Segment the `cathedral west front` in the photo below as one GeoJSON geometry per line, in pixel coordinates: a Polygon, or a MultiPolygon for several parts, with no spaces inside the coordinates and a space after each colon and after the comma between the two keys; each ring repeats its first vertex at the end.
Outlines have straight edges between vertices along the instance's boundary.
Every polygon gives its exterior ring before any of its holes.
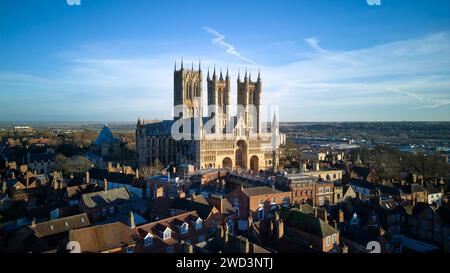
{"type": "Polygon", "coordinates": [[[270,122],[264,124],[261,115],[262,80],[259,72],[256,81],[252,81],[251,75],[246,72],[242,80],[239,72],[237,79],[237,112],[232,116],[230,103],[231,89],[231,80],[228,69],[225,75],[216,72],[215,67],[211,75],[208,68],[206,81],[207,91],[207,115],[203,116],[204,109],[203,102],[203,77],[200,62],[197,69],[192,64],[191,68],[185,68],[182,60],[179,70],[175,63],[174,74],[173,92],[174,112],[173,119],[150,123],[142,119],[138,120],[136,131],[136,148],[138,156],[138,163],[140,167],[153,165],[157,160],[166,166],[170,164],[192,164],[196,169],[217,168],[228,168],[234,170],[248,170],[254,173],[277,166],[279,157],[278,152],[279,146],[284,140],[278,129],[277,117],[275,115],[270,122]]]}

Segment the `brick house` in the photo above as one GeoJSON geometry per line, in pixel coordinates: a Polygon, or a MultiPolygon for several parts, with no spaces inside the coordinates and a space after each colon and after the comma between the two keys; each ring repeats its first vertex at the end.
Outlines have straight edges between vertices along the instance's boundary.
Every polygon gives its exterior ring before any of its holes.
{"type": "Polygon", "coordinates": [[[284,229],[285,234],[289,237],[301,241],[305,244],[310,246],[313,248],[323,252],[340,252],[340,244],[339,231],[321,219],[308,214],[306,214],[295,208],[296,209],[283,209],[281,215],[282,218],[285,224],[284,229]]]}
{"type": "Polygon", "coordinates": [[[250,217],[253,219],[261,220],[265,219],[268,213],[279,206],[289,206],[291,202],[291,192],[289,191],[284,192],[267,186],[246,188],[242,186],[237,188],[228,194],[228,198],[234,209],[239,230],[247,230],[248,226],[248,221],[250,217]]]}
{"type": "Polygon", "coordinates": [[[445,230],[446,225],[444,220],[441,216],[443,213],[435,207],[430,205],[426,203],[421,202],[416,204],[413,208],[411,213],[408,218],[408,225],[407,230],[409,234],[418,239],[434,243],[443,244],[447,235],[448,237],[450,234],[445,234],[446,228],[445,230]]]}

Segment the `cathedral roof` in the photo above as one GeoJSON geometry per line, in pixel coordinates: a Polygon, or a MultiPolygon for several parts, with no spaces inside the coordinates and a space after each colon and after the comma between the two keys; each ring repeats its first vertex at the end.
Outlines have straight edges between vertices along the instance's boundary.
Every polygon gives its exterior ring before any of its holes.
{"type": "Polygon", "coordinates": [[[107,124],[105,124],[105,125],[99,134],[95,142],[95,145],[98,145],[105,144],[117,141],[117,140],[113,135],[107,124]]]}

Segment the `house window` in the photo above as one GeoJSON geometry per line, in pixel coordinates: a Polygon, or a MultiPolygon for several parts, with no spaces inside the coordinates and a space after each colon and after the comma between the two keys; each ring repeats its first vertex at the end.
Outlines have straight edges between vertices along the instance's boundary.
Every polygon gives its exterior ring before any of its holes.
{"type": "Polygon", "coordinates": [[[273,197],[271,201],[272,204],[276,204],[276,197],[273,197]]]}
{"type": "Polygon", "coordinates": [[[200,235],[198,239],[199,242],[204,242],[205,240],[205,235],[200,235]]]}
{"type": "Polygon", "coordinates": [[[128,246],[126,249],[126,253],[133,253],[134,252],[134,248],[132,246],[128,246]]]}
{"type": "Polygon", "coordinates": [[[166,248],[166,252],[169,253],[174,253],[174,246],[169,246],[166,248]]]}
{"type": "Polygon", "coordinates": [[[330,187],[326,187],[326,190],[325,190],[328,194],[330,191],[330,187]]]}
{"type": "Polygon", "coordinates": [[[319,206],[325,205],[324,204],[324,199],[325,198],[321,197],[319,199],[319,206]]]}
{"type": "Polygon", "coordinates": [[[440,225],[438,224],[434,224],[434,228],[435,232],[440,232],[440,225]]]}
{"type": "Polygon", "coordinates": [[[228,226],[228,230],[229,234],[233,234],[233,224],[234,224],[232,220],[229,220],[227,224],[228,226]]]}
{"type": "Polygon", "coordinates": [[[259,208],[258,211],[258,219],[260,220],[264,219],[264,208],[259,208]]]}
{"type": "Polygon", "coordinates": [[[330,246],[331,242],[330,243],[331,240],[329,236],[327,237],[326,238],[326,246],[330,246]]]}
{"type": "Polygon", "coordinates": [[[288,197],[284,197],[282,201],[282,206],[284,207],[288,207],[289,205],[289,201],[288,197]]]}
{"type": "Polygon", "coordinates": [[[233,206],[234,211],[235,209],[236,217],[238,217],[239,219],[240,215],[240,211],[238,206],[233,206]]]}
{"type": "Polygon", "coordinates": [[[114,207],[110,207],[109,210],[109,214],[112,215],[113,215],[115,210],[114,207]]]}
{"type": "Polygon", "coordinates": [[[323,193],[323,187],[320,187],[319,189],[319,193],[323,193]]]}
{"type": "Polygon", "coordinates": [[[422,227],[423,229],[427,229],[428,227],[428,225],[427,220],[422,220],[422,227]]]}
{"type": "Polygon", "coordinates": [[[102,209],[102,216],[107,216],[107,210],[106,209],[102,209]]]}
{"type": "Polygon", "coordinates": [[[171,238],[171,231],[170,229],[166,229],[163,234],[163,239],[166,240],[171,238]]]}
{"type": "Polygon", "coordinates": [[[263,206],[264,204],[263,199],[259,199],[259,206],[263,206]]]}
{"type": "Polygon", "coordinates": [[[336,234],[333,234],[332,237],[332,243],[335,244],[336,242],[336,234]]]}

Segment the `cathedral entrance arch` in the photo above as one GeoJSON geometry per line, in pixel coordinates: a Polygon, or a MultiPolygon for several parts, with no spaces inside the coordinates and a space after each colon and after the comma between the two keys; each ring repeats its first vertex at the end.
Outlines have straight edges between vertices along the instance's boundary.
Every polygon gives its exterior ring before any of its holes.
{"type": "Polygon", "coordinates": [[[222,162],[222,166],[223,168],[227,168],[232,169],[232,159],[229,157],[225,157],[227,158],[224,158],[222,162]]]}
{"type": "Polygon", "coordinates": [[[255,155],[253,155],[250,159],[250,167],[251,171],[255,173],[259,172],[259,158],[255,155]]]}
{"type": "Polygon", "coordinates": [[[247,143],[243,140],[239,140],[237,143],[237,145],[238,149],[237,149],[235,154],[236,162],[236,167],[243,169],[246,169],[247,167],[247,143]]]}

